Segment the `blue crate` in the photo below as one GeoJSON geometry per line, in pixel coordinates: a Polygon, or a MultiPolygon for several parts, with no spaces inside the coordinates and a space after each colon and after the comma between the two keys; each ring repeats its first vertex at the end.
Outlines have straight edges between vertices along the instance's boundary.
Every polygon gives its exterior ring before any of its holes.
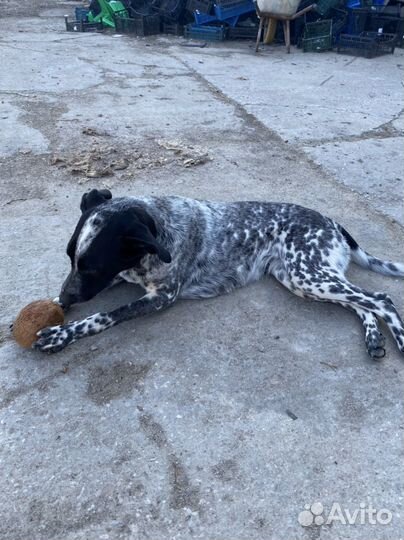
{"type": "Polygon", "coordinates": [[[346,3],[346,7],[353,9],[356,8],[360,8],[361,6],[361,1],[359,0],[348,0],[346,3]]]}
{"type": "Polygon", "coordinates": [[[256,8],[254,2],[251,0],[235,0],[235,1],[218,4],[214,6],[216,16],[218,20],[223,21],[230,19],[233,19],[235,25],[237,22],[239,16],[248,13],[255,12],[256,8]],[[237,18],[237,20],[234,19],[237,18]]]}
{"type": "Polygon", "coordinates": [[[226,37],[226,30],[224,26],[198,26],[194,24],[187,24],[184,29],[184,37],[187,38],[196,39],[204,41],[223,41],[226,37]]]}
{"type": "Polygon", "coordinates": [[[228,18],[221,22],[224,22],[229,25],[229,26],[235,28],[239,20],[239,16],[236,16],[228,18]]]}
{"type": "Polygon", "coordinates": [[[353,9],[354,8],[374,8],[372,9],[384,7],[384,0],[346,0],[346,7],[353,9]]]}
{"type": "Polygon", "coordinates": [[[217,19],[216,15],[211,15],[204,13],[200,12],[199,10],[195,10],[194,13],[195,22],[198,26],[206,24],[211,22],[215,22],[218,20],[217,19]]]}
{"type": "Polygon", "coordinates": [[[206,14],[210,13],[213,6],[213,0],[187,0],[186,5],[186,10],[191,13],[195,13],[193,12],[198,11],[201,13],[206,13],[206,14]]]}
{"type": "Polygon", "coordinates": [[[89,9],[77,7],[75,9],[75,17],[76,21],[81,21],[88,22],[88,20],[87,18],[89,13],[89,9]]]}
{"type": "Polygon", "coordinates": [[[365,29],[370,12],[367,8],[356,8],[348,10],[348,15],[346,27],[344,29],[344,33],[352,35],[358,35],[365,30],[365,29]]]}

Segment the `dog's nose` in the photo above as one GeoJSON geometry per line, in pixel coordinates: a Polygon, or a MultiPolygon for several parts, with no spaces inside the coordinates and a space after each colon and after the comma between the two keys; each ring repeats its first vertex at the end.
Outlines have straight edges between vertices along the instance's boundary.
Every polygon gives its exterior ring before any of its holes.
{"type": "Polygon", "coordinates": [[[62,291],[59,297],[58,297],[54,300],[64,309],[66,309],[70,307],[74,302],[74,297],[70,294],[62,291]]]}
{"type": "Polygon", "coordinates": [[[52,300],[52,302],[58,305],[63,309],[67,308],[66,307],[64,303],[62,303],[61,299],[60,301],[60,296],[57,297],[52,300]]]}
{"type": "Polygon", "coordinates": [[[59,301],[64,307],[68,308],[73,304],[77,303],[81,301],[81,281],[77,273],[72,270],[66,278],[61,288],[59,296],[59,301]]]}

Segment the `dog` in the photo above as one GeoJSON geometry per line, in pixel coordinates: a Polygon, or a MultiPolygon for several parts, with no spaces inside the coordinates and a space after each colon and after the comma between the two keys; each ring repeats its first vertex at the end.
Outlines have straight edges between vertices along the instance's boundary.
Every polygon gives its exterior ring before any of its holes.
{"type": "Polygon", "coordinates": [[[96,313],[83,320],[46,328],[39,332],[34,348],[50,353],[57,352],[81,338],[99,333],[124,321],[167,308],[180,298],[190,299],[214,297],[231,291],[265,276],[273,276],[291,292],[303,298],[340,304],[356,313],[364,326],[366,350],[375,359],[385,356],[385,339],[379,329],[379,318],[387,325],[400,350],[404,353],[404,330],[403,323],[390,297],[383,293],[369,292],[349,282],[344,275],[350,260],[362,267],[382,274],[404,278],[404,265],[381,260],[366,253],[341,225],[317,212],[294,204],[262,202],[245,202],[223,203],[176,197],[132,197],[112,198],[111,191],[94,189],[82,196],[80,207],[82,214],[67,247],[67,253],[71,261],[71,270],[64,283],[57,301],[66,309],[74,304],[88,301],[104,289],[123,281],[140,285],[146,292],[141,298],[109,312],[96,313]]]}

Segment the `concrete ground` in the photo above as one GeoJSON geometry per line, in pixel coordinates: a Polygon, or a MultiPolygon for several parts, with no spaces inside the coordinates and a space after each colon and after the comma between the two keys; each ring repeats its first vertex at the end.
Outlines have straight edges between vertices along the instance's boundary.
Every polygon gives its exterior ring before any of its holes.
{"type": "MultiPolygon", "coordinates": [[[[331,53],[305,54],[273,46],[254,56],[251,42],[238,42],[189,49],[180,38],[133,39],[111,35],[66,34],[60,15],[65,11],[40,4],[33,17],[0,19],[0,122],[1,232],[0,467],[0,537],[9,540],[191,539],[216,540],[284,540],[307,539],[398,540],[402,538],[403,360],[390,337],[386,359],[375,363],[366,356],[361,325],[353,315],[339,307],[298,300],[273,280],[256,284],[230,295],[205,301],[181,302],[165,313],[124,324],[94,338],[83,339],[54,357],[21,349],[9,338],[8,325],[21,307],[33,299],[57,295],[69,265],[64,248],[78,218],[81,193],[92,187],[109,186],[114,194],[170,194],[226,200],[253,199],[291,201],[318,209],[341,222],[369,252],[403,262],[403,51],[371,60],[331,53]],[[391,511],[389,524],[333,522],[303,527],[298,515],[313,502],[322,502],[325,517],[335,502],[351,513],[364,506],[391,511]],[[183,160],[206,151],[211,159],[205,163],[186,167],[183,160]],[[101,167],[108,176],[96,178],[83,174],[84,165],[91,175],[101,167]],[[169,149],[174,143],[186,149],[178,153],[169,149]]],[[[366,288],[390,293],[403,313],[403,286],[398,280],[351,268],[349,277],[366,288]]],[[[132,289],[124,285],[72,310],[71,319],[125,303],[132,289]]]]}

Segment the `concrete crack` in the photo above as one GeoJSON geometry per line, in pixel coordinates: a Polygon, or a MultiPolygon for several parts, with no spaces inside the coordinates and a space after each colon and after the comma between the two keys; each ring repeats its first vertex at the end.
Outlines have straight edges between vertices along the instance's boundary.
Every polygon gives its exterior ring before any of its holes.
{"type": "Polygon", "coordinates": [[[404,135],[403,131],[394,127],[392,124],[402,116],[404,112],[404,108],[403,108],[387,122],[383,123],[376,127],[356,135],[318,139],[314,141],[312,140],[302,140],[300,145],[308,147],[314,147],[330,143],[349,142],[353,142],[371,139],[375,138],[382,139],[400,137],[404,135]]]}
{"type": "Polygon", "coordinates": [[[345,184],[340,182],[328,171],[321,165],[315,162],[305,150],[304,147],[313,147],[328,143],[356,141],[375,137],[375,132],[377,132],[379,138],[397,137],[404,135],[400,131],[393,127],[392,123],[396,120],[404,113],[404,108],[387,122],[369,131],[357,136],[326,139],[315,141],[299,141],[299,147],[287,145],[287,141],[284,141],[281,136],[269,128],[262,122],[252,114],[247,111],[240,103],[226,94],[218,87],[209,81],[194,68],[181,58],[171,51],[168,51],[171,56],[183,65],[193,74],[194,78],[207,88],[215,97],[223,102],[233,106],[237,116],[242,119],[247,126],[254,129],[254,141],[268,144],[271,140],[283,147],[288,146],[288,152],[296,162],[303,161],[314,169],[322,171],[324,181],[328,180],[334,185],[338,184],[338,189],[343,190],[352,197],[353,193],[358,199],[358,204],[367,208],[370,212],[375,213],[386,222],[389,226],[394,225],[402,229],[402,225],[376,209],[359,195],[360,193],[350,188],[345,184]]]}

